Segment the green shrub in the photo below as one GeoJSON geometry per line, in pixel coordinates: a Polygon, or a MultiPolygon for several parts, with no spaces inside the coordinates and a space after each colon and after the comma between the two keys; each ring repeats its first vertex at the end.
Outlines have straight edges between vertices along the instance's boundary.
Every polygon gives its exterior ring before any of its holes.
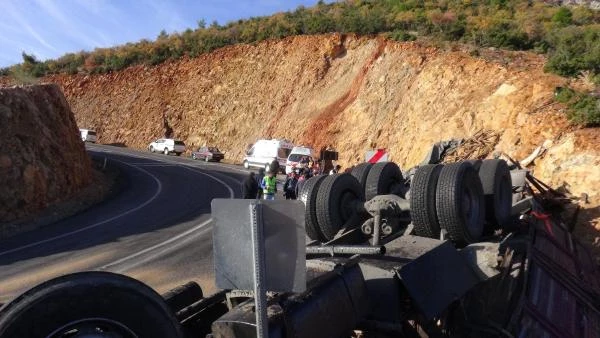
{"type": "Polygon", "coordinates": [[[562,7],[553,15],[552,20],[552,22],[556,23],[562,26],[566,26],[572,24],[573,22],[573,15],[571,11],[567,8],[566,7],[562,7]]]}
{"type": "Polygon", "coordinates": [[[583,27],[571,26],[556,30],[548,34],[547,40],[550,47],[548,52],[549,58],[546,65],[546,69],[563,76],[577,76],[581,71],[588,70],[595,74],[600,74],[600,25],[593,25],[595,26],[583,27]]]}
{"type": "Polygon", "coordinates": [[[568,108],[567,112],[567,116],[570,121],[576,124],[582,125],[586,127],[596,127],[600,126],[600,98],[592,95],[575,91],[569,88],[558,88],[555,93],[555,99],[559,102],[566,104],[568,108]]]}
{"type": "Polygon", "coordinates": [[[525,50],[531,48],[532,44],[527,34],[514,25],[508,22],[502,22],[493,25],[486,29],[475,32],[474,33],[471,39],[479,45],[486,47],[494,47],[515,50],[525,50]]]}
{"type": "Polygon", "coordinates": [[[388,34],[387,37],[396,41],[412,41],[417,40],[415,36],[403,30],[396,30],[388,34]]]}

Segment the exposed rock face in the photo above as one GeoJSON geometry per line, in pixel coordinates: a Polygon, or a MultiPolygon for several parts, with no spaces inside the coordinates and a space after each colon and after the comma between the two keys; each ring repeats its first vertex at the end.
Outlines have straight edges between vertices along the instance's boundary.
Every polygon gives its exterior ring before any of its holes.
{"type": "Polygon", "coordinates": [[[25,217],[45,207],[49,204],[67,199],[75,193],[90,183],[92,174],[90,160],[81,141],[75,120],[68,103],[58,85],[35,85],[37,86],[0,88],[0,222],[8,222],[25,217]]]}
{"type": "MultiPolygon", "coordinates": [[[[341,166],[346,167],[364,160],[365,151],[372,148],[388,148],[391,158],[405,169],[419,163],[433,143],[445,139],[467,137],[481,129],[498,131],[501,136],[496,148],[517,159],[522,159],[548,139],[558,147],[576,132],[566,120],[563,107],[553,101],[555,87],[565,85],[566,79],[543,72],[544,57],[530,53],[481,50],[481,57],[475,58],[462,51],[447,52],[410,43],[398,43],[378,38],[363,38],[334,34],[319,36],[301,36],[263,42],[255,45],[234,45],[197,58],[167,63],[154,67],[138,66],[116,73],[100,75],[61,75],[46,79],[62,85],[81,128],[96,128],[101,143],[120,143],[143,150],[153,139],[170,134],[185,141],[190,147],[211,143],[225,150],[227,159],[240,163],[247,145],[259,138],[277,137],[316,147],[331,145],[339,151],[341,166]]],[[[592,143],[589,138],[599,130],[593,128],[589,134],[578,133],[571,154],[560,150],[548,151],[549,162],[542,158],[535,162],[544,165],[539,171],[542,179],[558,183],[562,179],[571,178],[570,184],[577,191],[586,190],[593,195],[600,191],[600,186],[579,181],[573,175],[556,175],[556,165],[563,171],[586,172],[577,163],[597,163],[599,147],[588,147],[583,162],[573,162],[573,156],[580,152],[579,144],[592,143]]],[[[587,178],[588,183],[600,181],[594,171],[587,178]]]]}

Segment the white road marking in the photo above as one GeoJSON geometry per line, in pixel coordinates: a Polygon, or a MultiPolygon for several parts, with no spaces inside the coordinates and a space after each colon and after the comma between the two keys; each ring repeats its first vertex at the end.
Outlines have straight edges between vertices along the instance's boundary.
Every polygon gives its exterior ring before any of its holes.
{"type": "MultiPolygon", "coordinates": [[[[184,237],[201,229],[211,222],[213,221],[210,219],[176,236],[159,243],[135,253],[100,267],[99,269],[104,270],[132,259],[179,240],[184,237]]],[[[121,273],[132,268],[156,258],[168,252],[172,251],[186,242],[188,239],[181,240],[182,241],[153,254],[140,261],[135,262],[116,270],[110,270],[113,272],[121,273]]],[[[185,165],[180,166],[197,174],[206,176],[216,181],[226,187],[229,191],[231,200],[235,197],[234,192],[230,185],[229,185],[220,179],[209,174],[195,170],[185,165]]]]}
{"type": "Polygon", "coordinates": [[[211,222],[212,222],[212,218],[176,236],[164,241],[147,248],[125,257],[102,266],[98,269],[105,270],[112,266],[117,265],[129,260],[137,257],[151,251],[166,245],[178,240],[183,237],[196,231],[202,228],[211,222]]]}
{"type": "Polygon", "coordinates": [[[195,173],[207,176],[212,179],[223,185],[228,189],[230,194],[230,198],[233,199],[235,196],[233,189],[226,183],[220,179],[214,176],[200,171],[194,170],[184,165],[182,167],[195,173]]]}
{"type": "Polygon", "coordinates": [[[115,161],[127,165],[131,167],[139,170],[147,174],[153,178],[157,184],[157,189],[153,196],[149,199],[143,203],[134,208],[105,220],[96,223],[76,230],[43,240],[12,249],[6,251],[0,252],[0,256],[3,256],[12,253],[20,251],[59,239],[67,237],[102,225],[124,216],[136,211],[144,207],[150,203],[158,197],[162,190],[162,185],[158,178],[146,170],[129,164],[125,162],[114,160],[115,161]]]}

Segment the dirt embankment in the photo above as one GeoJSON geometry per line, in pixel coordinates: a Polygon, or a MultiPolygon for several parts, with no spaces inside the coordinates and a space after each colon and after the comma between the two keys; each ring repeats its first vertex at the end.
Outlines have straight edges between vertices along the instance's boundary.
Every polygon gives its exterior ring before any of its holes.
{"type": "Polygon", "coordinates": [[[552,144],[545,155],[535,161],[532,167],[541,179],[555,186],[567,183],[574,193],[588,192],[594,204],[600,202],[600,149],[597,129],[577,130],[568,124],[562,106],[553,102],[554,88],[566,85],[567,79],[543,72],[544,57],[522,52],[480,51],[481,57],[476,58],[463,51],[445,51],[412,43],[399,43],[381,39],[333,34],[320,36],[300,36],[248,45],[231,46],[197,58],[163,64],[155,67],[137,66],[117,73],[98,75],[55,76],[44,80],[58,83],[63,88],[80,127],[97,129],[100,143],[118,143],[143,150],[153,139],[169,134],[182,139],[190,146],[213,144],[223,148],[230,160],[240,162],[246,146],[259,138],[273,137],[289,139],[296,143],[320,147],[330,145],[339,150],[341,166],[347,167],[363,160],[365,151],[372,148],[388,148],[391,158],[406,169],[420,162],[432,143],[444,139],[468,137],[482,129],[500,132],[500,138],[495,148],[521,160],[543,143],[552,144]]]}
{"type": "Polygon", "coordinates": [[[45,208],[50,204],[67,200],[91,183],[92,175],[91,164],[81,140],[73,114],[59,86],[55,85],[40,85],[38,86],[0,88],[0,223],[9,222],[29,216],[45,208]]]}

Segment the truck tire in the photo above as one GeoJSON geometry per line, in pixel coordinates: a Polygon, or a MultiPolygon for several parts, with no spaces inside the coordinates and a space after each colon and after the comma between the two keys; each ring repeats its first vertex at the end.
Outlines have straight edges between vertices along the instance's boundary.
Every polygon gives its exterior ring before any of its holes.
{"type": "Polygon", "coordinates": [[[112,273],[95,271],[76,273],[59,277],[43,283],[31,289],[0,309],[0,337],[56,337],[104,333],[108,336],[129,337],[183,337],[180,325],[167,305],[156,292],[144,284],[129,277],[112,273]]]}
{"type": "Polygon", "coordinates": [[[393,162],[383,162],[374,164],[367,175],[365,193],[366,200],[370,200],[377,195],[388,194],[390,193],[395,185],[402,183],[403,179],[402,174],[398,166],[393,162]]]}
{"type": "Polygon", "coordinates": [[[365,189],[366,187],[367,177],[373,165],[374,164],[366,162],[364,163],[359,164],[352,169],[351,174],[353,176],[357,179],[362,187],[363,191],[366,193],[365,189]]]}
{"type": "Polygon", "coordinates": [[[440,234],[440,225],[437,217],[436,206],[436,192],[438,181],[443,165],[437,164],[430,164],[418,168],[412,180],[410,191],[410,210],[411,220],[414,226],[414,231],[417,236],[435,238],[439,238],[440,234]]]}
{"type": "Polygon", "coordinates": [[[316,206],[318,190],[323,180],[328,176],[321,175],[319,176],[315,176],[307,180],[303,185],[299,193],[299,198],[305,205],[305,231],[309,238],[321,242],[325,241],[326,239],[321,232],[318,223],[316,211],[316,206]]]}
{"type": "Polygon", "coordinates": [[[509,168],[504,160],[493,159],[483,161],[479,169],[479,176],[482,186],[485,200],[486,220],[490,224],[496,229],[502,229],[509,225],[511,221],[512,193],[512,182],[509,168]]]}
{"type": "Polygon", "coordinates": [[[339,230],[346,227],[354,222],[358,226],[359,220],[355,206],[355,202],[364,202],[364,194],[359,182],[356,178],[349,174],[333,174],[325,177],[318,190],[316,208],[317,217],[319,228],[325,239],[332,240],[339,230]]]}
{"type": "Polygon", "coordinates": [[[442,168],[438,182],[436,192],[436,211],[441,227],[445,229],[448,233],[449,238],[457,244],[462,245],[476,242],[481,238],[484,226],[485,206],[483,191],[481,183],[478,174],[470,163],[466,162],[460,162],[447,165],[442,168]]]}

